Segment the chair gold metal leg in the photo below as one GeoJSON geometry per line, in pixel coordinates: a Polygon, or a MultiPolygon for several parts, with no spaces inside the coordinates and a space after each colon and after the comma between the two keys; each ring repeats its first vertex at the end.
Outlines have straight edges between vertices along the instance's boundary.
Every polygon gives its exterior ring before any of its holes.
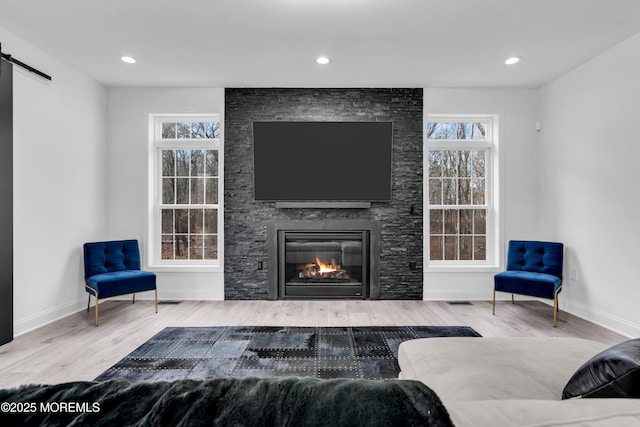
{"type": "Polygon", "coordinates": [[[557,320],[558,302],[558,298],[557,293],[554,297],[554,327],[558,326],[557,325],[557,320]]]}
{"type": "Polygon", "coordinates": [[[492,314],[495,315],[495,304],[496,296],[496,292],[494,289],[493,294],[493,299],[492,314]]]}
{"type": "Polygon", "coordinates": [[[514,294],[512,294],[512,304],[515,304],[515,301],[514,294]]]}
{"type": "Polygon", "coordinates": [[[99,308],[99,304],[98,299],[96,296],[95,314],[95,326],[98,327],[98,319],[99,313],[98,315],[99,308]]]}
{"type": "Polygon", "coordinates": [[[135,302],[135,292],[133,295],[132,304],[136,303],[135,302]]]}
{"type": "Polygon", "coordinates": [[[157,291],[157,287],[155,290],[155,308],[157,314],[158,312],[158,302],[157,291]]]}
{"type": "Polygon", "coordinates": [[[91,294],[89,294],[88,297],[87,312],[88,314],[90,307],[90,300],[91,294]]]}

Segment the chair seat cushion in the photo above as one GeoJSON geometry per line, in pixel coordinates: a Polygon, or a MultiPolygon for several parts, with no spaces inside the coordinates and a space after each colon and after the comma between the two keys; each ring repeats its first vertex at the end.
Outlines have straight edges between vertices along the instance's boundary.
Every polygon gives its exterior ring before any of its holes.
{"type": "Polygon", "coordinates": [[[98,293],[98,298],[104,298],[126,294],[152,290],[156,289],[156,277],[155,273],[141,270],[121,270],[94,275],[86,279],[87,283],[90,288],[86,288],[87,292],[95,296],[94,288],[98,293]]]}
{"type": "Polygon", "coordinates": [[[562,279],[553,275],[543,273],[515,270],[517,271],[505,271],[494,276],[495,290],[505,292],[521,294],[543,298],[553,299],[556,291],[561,285],[562,279]]]}

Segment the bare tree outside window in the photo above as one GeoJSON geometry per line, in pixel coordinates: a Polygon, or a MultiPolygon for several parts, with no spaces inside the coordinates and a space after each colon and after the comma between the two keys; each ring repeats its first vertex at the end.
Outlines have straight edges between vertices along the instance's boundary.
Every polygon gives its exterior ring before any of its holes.
{"type": "Polygon", "coordinates": [[[426,128],[426,143],[429,148],[427,156],[428,202],[429,222],[428,229],[429,261],[479,261],[483,262],[487,260],[487,219],[490,212],[487,169],[491,146],[490,136],[488,131],[489,121],[478,120],[442,121],[428,121],[426,128]]]}
{"type": "Polygon", "coordinates": [[[219,253],[219,189],[220,183],[219,154],[220,123],[216,120],[182,120],[160,119],[156,126],[155,147],[159,158],[157,207],[160,220],[156,230],[159,240],[159,261],[173,261],[206,262],[217,261],[219,253]]]}

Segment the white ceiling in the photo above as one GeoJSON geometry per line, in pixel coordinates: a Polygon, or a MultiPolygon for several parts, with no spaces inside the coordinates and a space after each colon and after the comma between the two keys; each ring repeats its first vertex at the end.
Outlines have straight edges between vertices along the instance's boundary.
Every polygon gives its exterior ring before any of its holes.
{"type": "MultiPolygon", "coordinates": [[[[107,0],[0,0],[0,26],[108,86],[261,87],[538,87],[640,31],[640,0],[107,0]],[[507,68],[502,61],[513,55],[524,57],[519,64],[507,68]],[[313,61],[322,54],[332,59],[330,65],[322,66],[313,61]],[[134,65],[123,64],[119,58],[129,54],[139,61],[134,65]]],[[[20,52],[8,52],[20,60],[20,52]]]]}

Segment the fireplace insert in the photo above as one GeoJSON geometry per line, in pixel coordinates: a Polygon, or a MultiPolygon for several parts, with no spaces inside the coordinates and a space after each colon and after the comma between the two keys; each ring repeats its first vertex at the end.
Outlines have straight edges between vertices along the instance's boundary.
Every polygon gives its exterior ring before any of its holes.
{"type": "Polygon", "coordinates": [[[357,231],[278,231],[278,260],[279,294],[283,298],[369,298],[369,230],[357,231]]]}

